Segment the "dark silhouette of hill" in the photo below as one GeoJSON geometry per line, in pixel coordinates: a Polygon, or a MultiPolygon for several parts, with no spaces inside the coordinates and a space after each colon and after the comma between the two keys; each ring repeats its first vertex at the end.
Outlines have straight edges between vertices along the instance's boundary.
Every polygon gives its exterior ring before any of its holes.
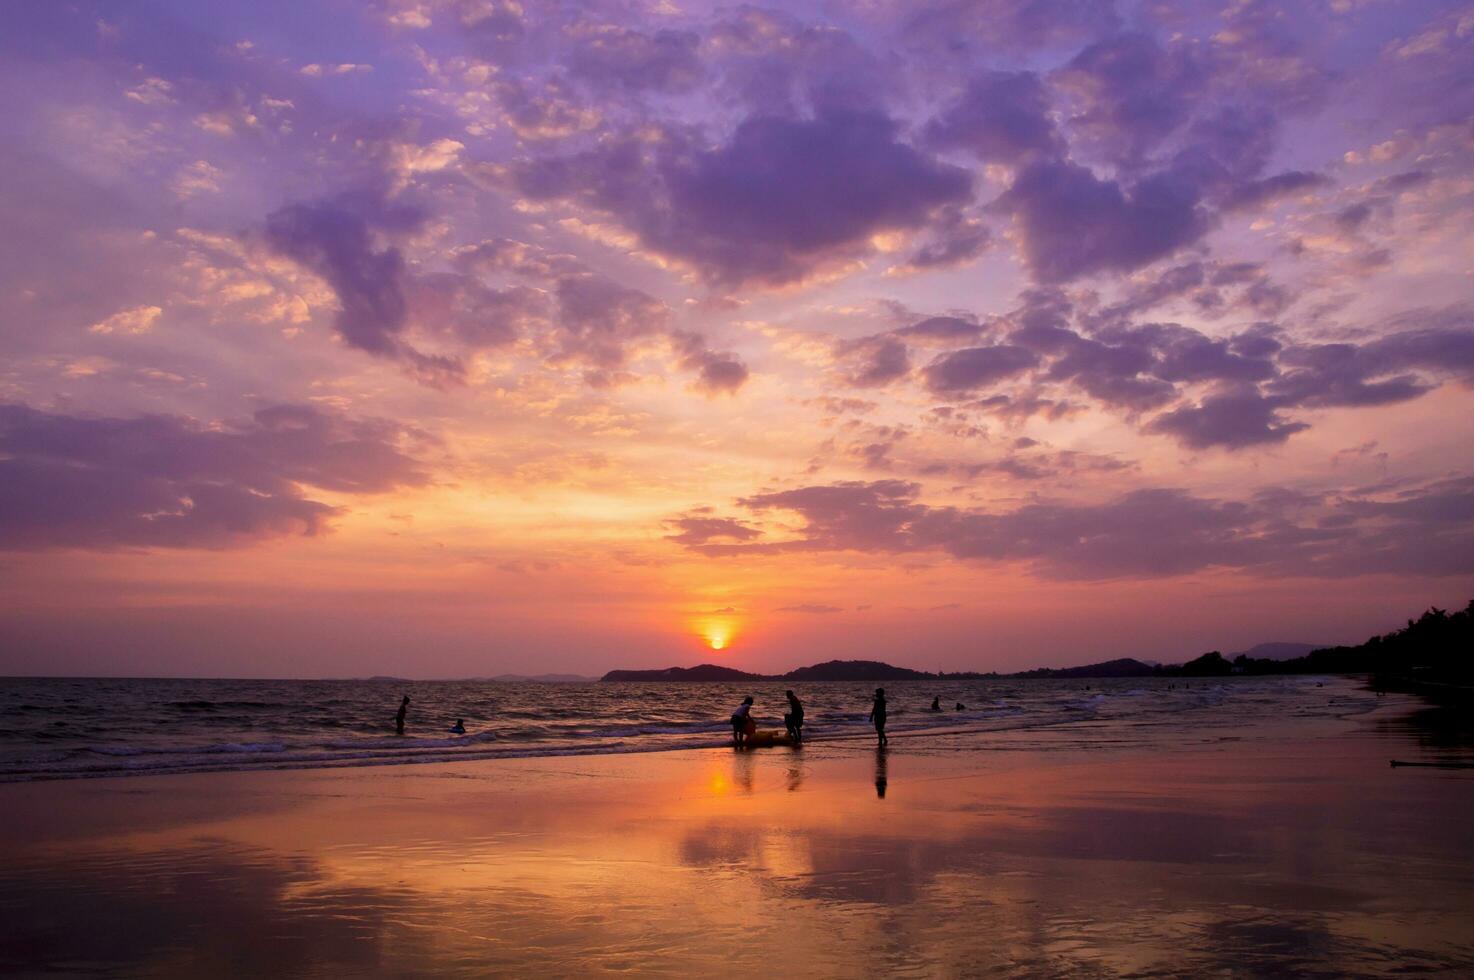
{"type": "Polygon", "coordinates": [[[1302,657],[1317,649],[1323,648],[1320,644],[1285,642],[1269,642],[1258,644],[1246,650],[1224,655],[1225,659],[1234,660],[1241,656],[1251,659],[1278,660],[1287,660],[1302,657]]]}
{"type": "Polygon", "coordinates": [[[849,661],[833,660],[819,664],[795,669],[784,674],[778,679],[796,681],[878,681],[934,678],[938,675],[873,661],[849,661]]]}
{"type": "Polygon", "coordinates": [[[1010,676],[1018,678],[1103,678],[1151,676],[1158,672],[1158,668],[1133,658],[1121,658],[1099,663],[1066,668],[1040,668],[1015,674],[1010,676]]]}
{"type": "Polygon", "coordinates": [[[1309,645],[1285,643],[1262,644],[1226,658],[1220,651],[1210,651],[1182,664],[1158,666],[1127,658],[1068,668],[1041,668],[1013,674],[964,672],[930,673],[873,661],[831,661],[795,669],[780,675],[763,675],[712,664],[656,670],[612,670],[603,677],[602,681],[865,681],[1069,678],[1098,678],[1168,676],[1202,677],[1234,675],[1372,673],[1381,687],[1447,691],[1474,699],[1474,603],[1473,599],[1464,609],[1452,613],[1433,607],[1401,629],[1373,637],[1358,645],[1310,649],[1299,656],[1289,655],[1309,645]]]}
{"type": "Polygon", "coordinates": [[[725,681],[759,681],[776,679],[771,677],[712,664],[703,664],[688,668],[676,667],[653,670],[611,670],[600,679],[606,682],[629,681],[645,682],[650,681],[702,682],[725,681]]]}

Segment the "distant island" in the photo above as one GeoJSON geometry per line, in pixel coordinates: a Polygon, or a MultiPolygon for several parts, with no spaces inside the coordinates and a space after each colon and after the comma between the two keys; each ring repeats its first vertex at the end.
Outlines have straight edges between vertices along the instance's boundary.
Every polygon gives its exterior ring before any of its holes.
{"type": "Polygon", "coordinates": [[[1320,647],[1296,643],[1265,643],[1233,655],[1210,651],[1181,664],[1157,665],[1128,657],[1068,668],[1040,668],[1016,673],[926,672],[869,660],[833,660],[773,675],[754,673],[714,664],[647,670],[611,670],[600,679],[604,682],[688,682],[839,681],[862,682],[922,680],[1190,677],[1247,675],[1366,673],[1376,675],[1379,686],[1469,692],[1474,681],[1474,603],[1473,599],[1464,609],[1453,613],[1432,607],[1416,620],[1409,619],[1405,628],[1372,638],[1357,646],[1320,647]]]}

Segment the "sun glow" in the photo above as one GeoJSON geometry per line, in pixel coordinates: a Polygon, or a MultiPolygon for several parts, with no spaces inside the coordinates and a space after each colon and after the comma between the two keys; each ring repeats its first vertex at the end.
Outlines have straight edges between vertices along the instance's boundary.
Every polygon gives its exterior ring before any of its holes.
{"type": "Polygon", "coordinates": [[[697,634],[712,651],[723,651],[731,645],[735,632],[734,624],[730,620],[722,619],[706,619],[697,623],[696,628],[697,634]]]}

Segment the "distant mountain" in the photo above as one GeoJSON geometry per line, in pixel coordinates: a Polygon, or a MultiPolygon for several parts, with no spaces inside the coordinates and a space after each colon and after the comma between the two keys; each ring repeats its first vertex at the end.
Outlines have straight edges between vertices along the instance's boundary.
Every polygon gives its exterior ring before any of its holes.
{"type": "Polygon", "coordinates": [[[792,670],[776,679],[796,681],[869,681],[934,679],[937,675],[873,661],[848,661],[835,660],[792,670]]]}
{"type": "Polygon", "coordinates": [[[1120,658],[1104,662],[1067,668],[1042,668],[1011,675],[1020,678],[1105,678],[1151,676],[1159,671],[1156,666],[1131,658],[1120,658]]]}
{"type": "Polygon", "coordinates": [[[529,682],[542,683],[579,683],[594,682],[597,678],[573,674],[550,673],[537,675],[501,674],[487,679],[491,681],[507,683],[529,682]]]}
{"type": "Polygon", "coordinates": [[[1322,645],[1288,642],[1269,642],[1258,644],[1246,650],[1224,655],[1227,660],[1234,660],[1241,656],[1256,660],[1266,660],[1281,661],[1302,657],[1314,650],[1320,649],[1322,645]]]}
{"type": "Polygon", "coordinates": [[[676,667],[653,670],[611,670],[600,679],[605,682],[677,682],[754,681],[771,680],[775,678],[712,664],[702,664],[690,668],[676,667]]]}
{"type": "Polygon", "coordinates": [[[1474,703],[1474,601],[1454,613],[1432,608],[1403,629],[1375,637],[1356,647],[1317,648],[1307,643],[1267,642],[1228,657],[1213,650],[1181,664],[1157,664],[1126,658],[1067,668],[1043,668],[1011,674],[960,672],[936,674],[874,661],[831,661],[795,669],[781,675],[763,675],[712,664],[656,670],[613,670],[604,675],[602,681],[722,681],[739,682],[770,681],[807,682],[838,681],[865,682],[917,680],[960,680],[1158,677],[1299,674],[1376,673],[1385,687],[1393,683],[1456,688],[1474,703]]]}
{"type": "Polygon", "coordinates": [[[936,675],[874,661],[844,661],[836,660],[797,669],[781,675],[766,675],[746,672],[713,664],[704,664],[688,668],[677,667],[655,670],[613,670],[604,675],[603,681],[647,682],[654,681],[699,682],[724,681],[788,681],[805,682],[828,681],[876,681],[922,679],[934,679],[936,675]]]}

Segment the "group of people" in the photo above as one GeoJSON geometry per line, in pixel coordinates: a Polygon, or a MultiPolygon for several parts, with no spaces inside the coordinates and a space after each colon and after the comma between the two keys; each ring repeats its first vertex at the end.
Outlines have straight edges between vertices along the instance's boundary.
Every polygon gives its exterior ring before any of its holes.
{"type": "MultiPolygon", "coordinates": [[[[731,716],[734,744],[740,747],[748,745],[750,740],[756,733],[756,722],[750,713],[755,699],[751,696],[747,696],[731,716]]],[[[801,742],[804,719],[804,706],[791,689],[784,693],[790,710],[784,715],[785,730],[790,740],[795,743],[801,742]]]]}
{"type": "MultiPolygon", "coordinates": [[[[756,723],[751,713],[755,698],[747,695],[731,716],[734,744],[739,747],[748,745],[752,736],[756,734],[756,723]]],[[[790,710],[783,716],[787,735],[792,743],[801,742],[804,719],[804,710],[802,702],[791,689],[784,692],[790,710]]],[[[868,720],[873,724],[880,745],[889,744],[886,729],[888,708],[884,688],[876,688],[868,720]]],[[[934,698],[931,710],[941,711],[939,698],[934,698]]],[[[956,706],[956,710],[965,710],[960,701],[956,706]]]]}
{"type": "MultiPolygon", "coordinates": [[[[408,695],[404,695],[395,717],[396,734],[404,736],[406,717],[411,700],[408,695]]],[[[458,718],[449,731],[455,735],[465,735],[466,731],[463,720],[458,718]]]]}

